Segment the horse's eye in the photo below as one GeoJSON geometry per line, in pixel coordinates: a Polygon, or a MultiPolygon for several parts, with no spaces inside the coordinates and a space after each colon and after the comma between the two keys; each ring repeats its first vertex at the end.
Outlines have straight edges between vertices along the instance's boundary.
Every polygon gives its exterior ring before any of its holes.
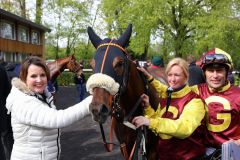
{"type": "Polygon", "coordinates": [[[124,68],[124,59],[121,57],[115,57],[113,61],[112,65],[116,74],[120,76],[123,74],[124,68]]]}
{"type": "Polygon", "coordinates": [[[115,63],[114,69],[117,75],[121,76],[123,74],[124,68],[124,62],[123,61],[119,61],[116,65],[115,63]]]}
{"type": "Polygon", "coordinates": [[[123,66],[124,64],[124,62],[122,61],[120,61],[113,67],[118,68],[119,68],[123,66]]]}

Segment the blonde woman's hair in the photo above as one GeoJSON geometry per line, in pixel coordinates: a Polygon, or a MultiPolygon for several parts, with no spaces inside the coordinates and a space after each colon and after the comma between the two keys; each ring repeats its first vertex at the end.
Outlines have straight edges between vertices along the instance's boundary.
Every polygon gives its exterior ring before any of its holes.
{"type": "Polygon", "coordinates": [[[188,81],[189,76],[188,63],[184,59],[177,57],[178,58],[174,58],[168,63],[165,71],[168,76],[168,74],[169,72],[172,67],[176,65],[182,68],[184,74],[186,78],[186,81],[188,81]]]}

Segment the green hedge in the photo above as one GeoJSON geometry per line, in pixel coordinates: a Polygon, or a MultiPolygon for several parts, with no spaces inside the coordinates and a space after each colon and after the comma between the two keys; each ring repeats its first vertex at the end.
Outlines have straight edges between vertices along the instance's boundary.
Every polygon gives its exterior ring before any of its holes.
{"type": "MultiPolygon", "coordinates": [[[[57,78],[57,82],[59,86],[64,86],[75,85],[74,82],[74,73],[65,71],[63,72],[62,72],[60,76],[57,78]]],[[[85,74],[84,72],[86,80],[88,79],[91,74],[92,76],[92,72],[86,72],[85,74]]]]}
{"type": "Polygon", "coordinates": [[[235,74],[234,78],[235,82],[234,82],[236,86],[240,86],[240,75],[237,74],[236,76],[235,74]]]}
{"type": "MultiPolygon", "coordinates": [[[[58,85],[63,86],[75,85],[73,80],[74,74],[75,73],[69,72],[63,72],[57,79],[58,85]]],[[[234,74],[235,84],[236,86],[240,86],[240,75],[236,74],[235,76],[234,74]]],[[[84,73],[85,75],[86,81],[92,74],[92,72],[86,72],[84,73]]]]}

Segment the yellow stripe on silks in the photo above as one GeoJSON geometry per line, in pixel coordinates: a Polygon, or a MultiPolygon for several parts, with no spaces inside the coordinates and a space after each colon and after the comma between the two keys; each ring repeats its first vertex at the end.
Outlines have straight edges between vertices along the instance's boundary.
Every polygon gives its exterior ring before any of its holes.
{"type": "Polygon", "coordinates": [[[149,84],[152,84],[155,88],[159,96],[159,97],[166,98],[167,96],[166,91],[168,87],[168,86],[155,79],[149,84]]]}
{"type": "Polygon", "coordinates": [[[194,85],[190,87],[192,91],[199,95],[199,92],[198,85],[194,85]]]}
{"type": "MultiPolygon", "coordinates": [[[[144,113],[145,117],[149,119],[151,117],[154,115],[155,115],[155,111],[150,105],[146,107],[144,111],[144,113]]],[[[156,112],[159,110],[160,106],[160,105],[159,103],[158,108],[156,112]]]]}

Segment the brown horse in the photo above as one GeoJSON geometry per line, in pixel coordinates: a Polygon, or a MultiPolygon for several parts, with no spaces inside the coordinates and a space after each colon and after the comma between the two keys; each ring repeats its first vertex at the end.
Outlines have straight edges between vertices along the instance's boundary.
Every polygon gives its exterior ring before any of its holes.
{"type": "Polygon", "coordinates": [[[54,82],[59,75],[66,69],[70,69],[68,70],[70,71],[77,74],[81,74],[82,70],[82,66],[77,61],[73,53],[71,56],[70,54],[70,56],[58,59],[52,62],[48,62],[47,65],[49,68],[50,72],[51,82],[54,82]]]}
{"type": "MultiPolygon", "coordinates": [[[[126,126],[126,122],[131,122],[134,116],[143,115],[143,110],[140,104],[141,100],[140,96],[144,93],[149,94],[151,105],[156,108],[158,104],[159,99],[152,87],[148,85],[146,80],[142,73],[137,70],[137,65],[129,58],[125,48],[129,41],[133,27],[130,24],[124,34],[117,40],[106,39],[102,40],[89,26],[88,31],[89,37],[92,43],[97,50],[93,60],[92,60],[91,64],[94,74],[87,80],[87,90],[94,96],[90,105],[90,110],[95,121],[99,122],[104,143],[108,151],[110,145],[106,142],[104,132],[102,125],[110,114],[112,115],[112,127],[120,144],[122,153],[125,159],[138,159],[137,153],[141,142],[140,142],[144,132],[140,129],[134,130],[126,126]]],[[[156,149],[157,138],[153,133],[148,130],[147,134],[146,145],[147,150],[146,153],[148,159],[156,160],[157,159],[157,147],[156,149]]]]}

